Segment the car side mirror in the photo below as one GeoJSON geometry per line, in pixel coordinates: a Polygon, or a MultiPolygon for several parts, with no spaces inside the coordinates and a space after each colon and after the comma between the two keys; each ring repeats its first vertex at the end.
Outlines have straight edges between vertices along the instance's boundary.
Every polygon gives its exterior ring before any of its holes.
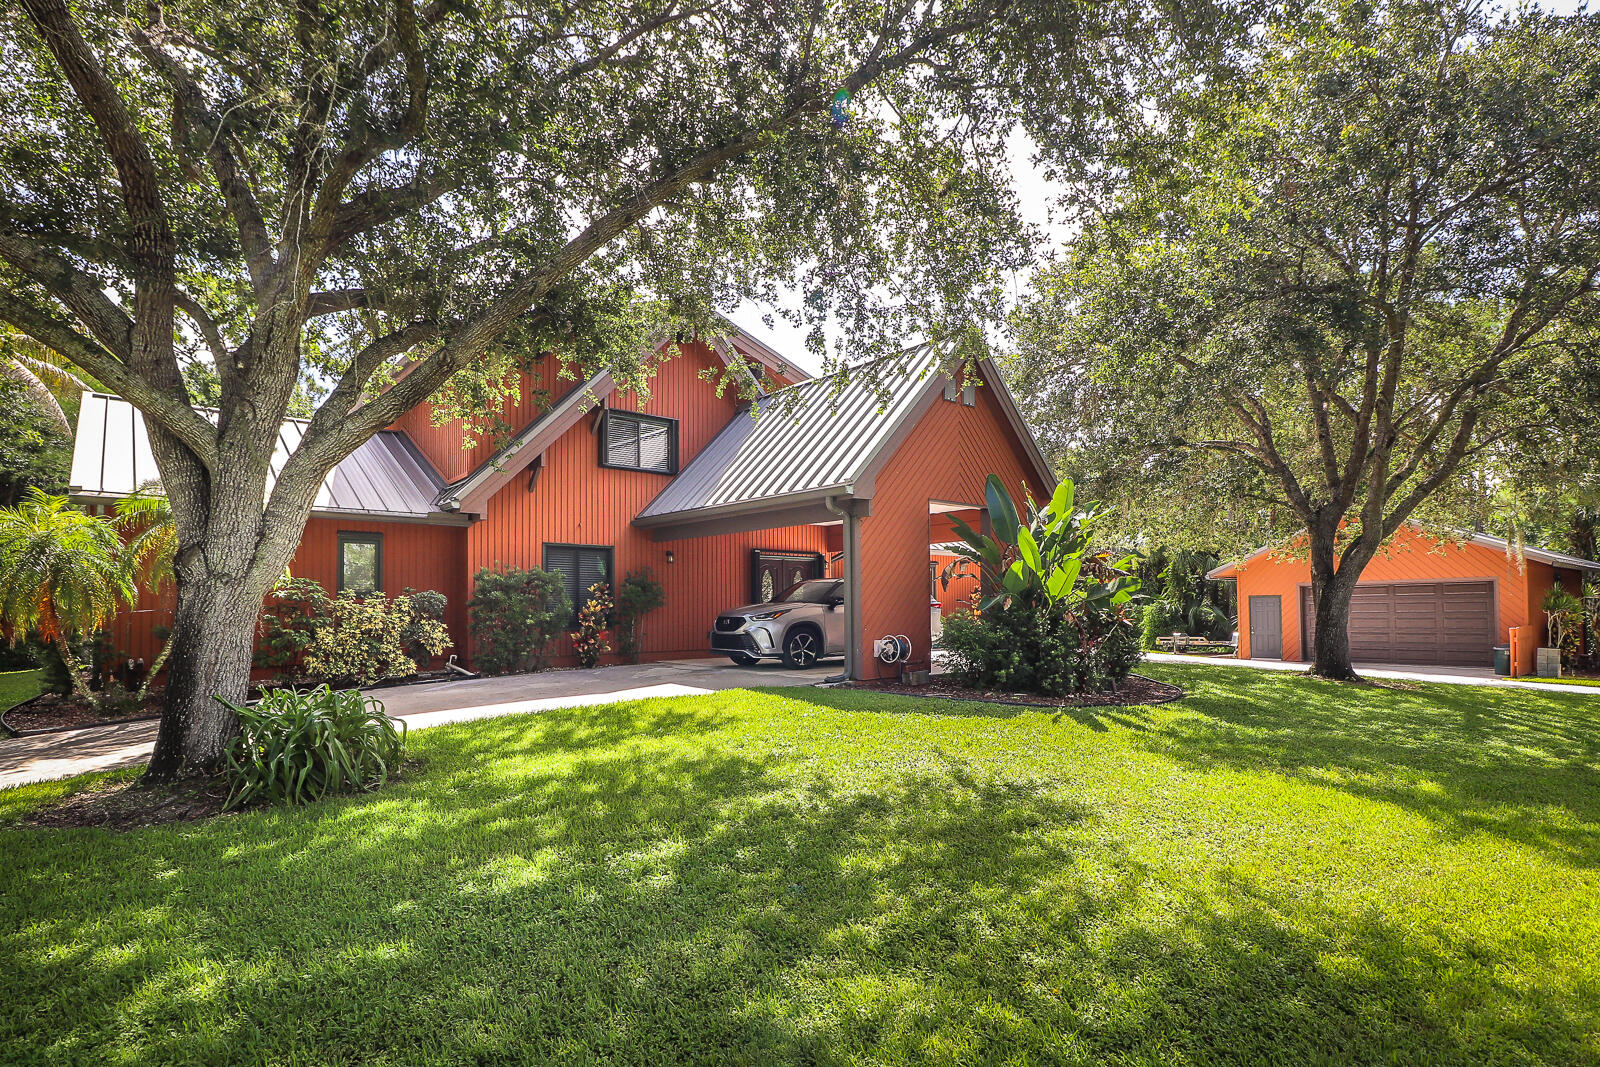
{"type": "Polygon", "coordinates": [[[841,610],[845,604],[844,598],[837,598],[837,597],[830,600],[830,607],[836,611],[841,610]]]}

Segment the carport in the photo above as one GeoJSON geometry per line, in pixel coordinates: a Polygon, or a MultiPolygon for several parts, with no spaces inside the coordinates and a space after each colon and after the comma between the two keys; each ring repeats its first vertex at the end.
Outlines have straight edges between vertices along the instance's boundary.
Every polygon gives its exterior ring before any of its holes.
{"type": "Polygon", "coordinates": [[[1050,495],[1056,482],[993,362],[985,359],[969,372],[952,366],[938,347],[926,345],[832,376],[810,380],[757,398],[752,411],[733,420],[633,520],[657,541],[675,541],[728,532],[772,529],[807,524],[838,527],[842,574],[846,579],[846,674],[855,680],[891,677],[931,665],[932,626],[929,605],[929,545],[948,538],[948,514],[981,518],[987,475],[997,473],[1016,497],[1050,495]],[[911,647],[905,659],[888,662],[874,655],[875,640],[903,635],[911,647]]]}

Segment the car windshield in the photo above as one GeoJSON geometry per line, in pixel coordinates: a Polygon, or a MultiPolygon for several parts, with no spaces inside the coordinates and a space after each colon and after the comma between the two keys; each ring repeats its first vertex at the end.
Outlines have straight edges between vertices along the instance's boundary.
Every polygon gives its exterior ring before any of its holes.
{"type": "Polygon", "coordinates": [[[842,582],[834,579],[816,579],[799,582],[778,594],[774,602],[785,603],[826,603],[842,595],[842,582]]]}

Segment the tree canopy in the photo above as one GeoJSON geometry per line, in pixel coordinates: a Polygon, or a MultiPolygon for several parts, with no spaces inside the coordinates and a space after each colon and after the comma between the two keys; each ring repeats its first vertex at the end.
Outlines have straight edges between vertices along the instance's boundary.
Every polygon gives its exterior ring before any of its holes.
{"type": "Polygon", "coordinates": [[[1095,211],[1065,262],[1042,273],[1035,302],[1020,315],[1022,392],[1034,395],[1036,418],[1059,420],[1056,448],[1102,476],[1092,490],[1131,502],[1121,512],[1234,549],[1271,531],[1305,530],[1319,602],[1318,640],[1338,641],[1342,626],[1323,627],[1321,590],[1353,582],[1382,543],[1410,518],[1459,514],[1462,499],[1483,500],[1489,479],[1509,477],[1523,456],[1564,442],[1600,368],[1591,340],[1600,251],[1600,17],[1555,17],[1530,9],[1492,18],[1478,3],[1312,4],[1275,16],[1232,77],[1195,77],[1151,90],[1149,117],[1119,144],[1095,211]]]}

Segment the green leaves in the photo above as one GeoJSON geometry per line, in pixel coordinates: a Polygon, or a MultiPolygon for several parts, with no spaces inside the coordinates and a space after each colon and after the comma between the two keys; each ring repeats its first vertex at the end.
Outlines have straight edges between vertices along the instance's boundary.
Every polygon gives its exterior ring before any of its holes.
{"type": "Polygon", "coordinates": [[[990,474],[986,482],[986,499],[991,525],[1000,541],[1009,543],[1016,542],[1019,523],[1017,511],[1006,488],[997,475],[990,474]]]}
{"type": "Polygon", "coordinates": [[[360,791],[381,786],[404,758],[406,723],[386,715],[382,703],[355,690],[335,691],[324,685],[310,691],[269,690],[253,708],[218,699],[237,716],[241,730],[226,754],[232,785],[227,804],[228,808],[258,800],[276,803],[304,803],[332,793],[360,791]]]}

